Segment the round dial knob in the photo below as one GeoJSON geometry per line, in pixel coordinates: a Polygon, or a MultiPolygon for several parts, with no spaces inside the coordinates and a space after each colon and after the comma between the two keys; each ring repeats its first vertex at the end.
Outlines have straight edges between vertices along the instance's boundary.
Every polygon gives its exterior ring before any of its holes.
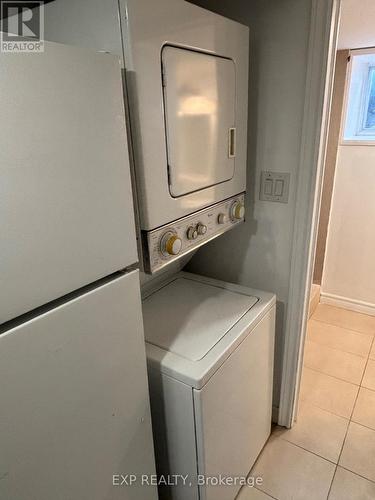
{"type": "Polygon", "coordinates": [[[228,220],[228,216],[226,214],[222,213],[220,213],[218,217],[218,223],[221,224],[225,224],[228,220]]]}
{"type": "Polygon", "coordinates": [[[232,218],[237,219],[241,219],[244,217],[245,213],[245,208],[241,201],[237,201],[232,205],[231,212],[232,218]]]}
{"type": "Polygon", "coordinates": [[[207,226],[202,223],[198,223],[197,228],[196,228],[199,235],[204,235],[207,231],[207,226]]]}
{"type": "Polygon", "coordinates": [[[164,234],[161,240],[161,250],[164,255],[178,255],[181,250],[182,246],[182,242],[181,238],[179,238],[177,234],[171,232],[167,232],[169,233],[164,234]]]}
{"type": "Polygon", "coordinates": [[[190,226],[187,231],[187,238],[190,240],[196,239],[198,236],[198,232],[196,228],[192,226],[190,226]]]}

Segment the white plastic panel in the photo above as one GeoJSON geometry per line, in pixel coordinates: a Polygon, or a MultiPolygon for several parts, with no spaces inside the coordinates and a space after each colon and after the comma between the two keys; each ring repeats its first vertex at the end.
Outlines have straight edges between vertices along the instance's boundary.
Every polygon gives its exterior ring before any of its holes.
{"type": "Polygon", "coordinates": [[[188,476],[188,481],[185,485],[181,479],[174,486],[160,485],[159,490],[159,498],[173,500],[199,500],[199,491],[196,483],[197,467],[197,459],[193,391],[191,387],[179,381],[160,373],[149,366],[148,372],[149,380],[152,422],[154,436],[157,473],[164,476],[181,475],[188,476]]]}
{"type": "Polygon", "coordinates": [[[215,286],[184,278],[178,278],[145,299],[143,303],[143,313],[146,341],[191,361],[197,361],[203,358],[222,337],[239,321],[242,316],[254,306],[258,299],[251,296],[227,290],[219,286],[215,286]]]}
{"type": "Polygon", "coordinates": [[[145,270],[149,272],[153,273],[168,265],[174,260],[179,259],[184,255],[196,249],[207,242],[242,223],[245,218],[237,219],[232,216],[232,208],[237,201],[244,206],[245,200],[245,195],[241,194],[233,198],[229,199],[181,219],[172,224],[166,225],[149,232],[143,234],[143,244],[147,246],[148,253],[145,259],[145,270]],[[164,235],[171,231],[181,239],[182,244],[180,252],[177,256],[167,254],[161,251],[161,245],[164,235]],[[197,228],[199,224],[205,226],[206,230],[205,234],[200,234],[194,239],[188,239],[188,232],[191,227],[197,228]],[[219,216],[225,215],[225,219],[219,221],[219,216]]]}
{"type": "Polygon", "coordinates": [[[235,66],[232,60],[200,52],[165,45],[162,51],[162,64],[168,160],[170,192],[172,196],[177,197],[227,181],[233,177],[235,166],[235,145],[230,131],[235,129],[235,66]]]}
{"type": "Polygon", "coordinates": [[[0,336],[0,394],[1,406],[0,429],[0,499],[18,500],[65,500],[69,499],[90,500],[116,499],[137,500],[157,500],[155,487],[140,487],[139,483],[129,487],[112,487],[112,474],[155,474],[139,289],[138,272],[133,272],[65,304],[0,336]]]}
{"type": "Polygon", "coordinates": [[[58,44],[46,42],[44,54],[0,54],[0,106],[2,118],[0,128],[0,228],[2,239],[0,266],[0,319],[1,323],[129,265],[137,261],[133,207],[127,148],[120,61],[115,56],[58,44]]]}
{"type": "MultiPolygon", "coordinates": [[[[142,293],[144,300],[159,289],[178,278],[184,278],[196,281],[205,285],[210,285],[251,297],[257,297],[258,301],[253,306],[215,345],[201,360],[193,361],[161,348],[146,341],[146,351],[149,365],[165,374],[199,390],[206,384],[217,370],[242,342],[246,337],[250,326],[255,327],[276,303],[275,295],[255,289],[185,272],[180,272],[175,276],[161,276],[143,285],[142,293]]],[[[154,323],[148,322],[153,327],[158,323],[159,311],[155,311],[154,323]]],[[[145,336],[152,336],[152,330],[145,329],[145,336]]]]}
{"type": "MultiPolygon", "coordinates": [[[[198,455],[198,473],[210,476],[246,477],[269,436],[271,427],[274,345],[275,305],[232,354],[201,390],[194,390],[194,394],[198,455]]],[[[200,500],[227,500],[236,496],[239,486],[200,487],[200,500]]]]}

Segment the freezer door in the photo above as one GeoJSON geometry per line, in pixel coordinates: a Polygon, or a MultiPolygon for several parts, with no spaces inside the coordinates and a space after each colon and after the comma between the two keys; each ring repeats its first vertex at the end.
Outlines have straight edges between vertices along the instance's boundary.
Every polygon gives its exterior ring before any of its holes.
{"type": "Polygon", "coordinates": [[[134,271],[7,332],[0,335],[0,402],[0,499],[17,500],[157,500],[155,487],[141,487],[139,474],[154,474],[154,461],[138,276],[138,271],[134,271]],[[113,486],[113,474],[138,474],[138,480],[131,486],[113,486]]]}
{"type": "Polygon", "coordinates": [[[174,198],[230,180],[234,176],[235,162],[235,66],[233,60],[195,51],[165,45],[162,52],[162,63],[165,113],[170,193],[174,198]]]}
{"type": "Polygon", "coordinates": [[[0,53],[0,213],[1,252],[0,267],[0,324],[14,317],[136,262],[137,258],[133,208],[123,101],[123,91],[119,59],[114,56],[59,44],[45,42],[45,53],[0,53]]]}

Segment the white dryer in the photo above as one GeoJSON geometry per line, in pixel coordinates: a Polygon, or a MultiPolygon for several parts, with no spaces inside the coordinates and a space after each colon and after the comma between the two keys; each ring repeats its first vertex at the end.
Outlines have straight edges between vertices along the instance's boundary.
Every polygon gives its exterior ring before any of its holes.
{"type": "Polygon", "coordinates": [[[270,434],[271,424],[275,318],[275,295],[187,273],[181,273],[144,291],[143,308],[154,436],[158,474],[189,476],[185,485],[181,477],[174,486],[160,487],[160,498],[171,498],[177,500],[233,500],[240,488],[240,480],[231,486],[217,487],[213,484],[198,484],[198,477],[246,477],[270,434]]]}
{"type": "Polygon", "coordinates": [[[246,189],[247,115],[249,43],[249,31],[248,27],[181,0],[159,0],[154,7],[149,0],[120,0],[119,5],[122,25],[124,57],[137,190],[145,269],[151,273],[244,221],[244,193],[246,189]]]}

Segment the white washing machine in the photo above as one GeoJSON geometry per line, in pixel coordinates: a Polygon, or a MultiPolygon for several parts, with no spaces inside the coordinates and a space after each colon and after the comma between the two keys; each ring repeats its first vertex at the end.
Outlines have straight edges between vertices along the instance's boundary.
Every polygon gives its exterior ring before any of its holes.
{"type": "Polygon", "coordinates": [[[187,273],[180,273],[167,280],[144,290],[143,309],[156,457],[158,473],[164,476],[178,475],[177,485],[160,487],[160,498],[170,498],[176,500],[233,500],[241,485],[217,486],[211,484],[198,485],[198,474],[207,477],[246,477],[270,434],[271,427],[275,313],[276,297],[272,294],[187,273]],[[181,476],[188,476],[185,485],[181,476]]]}

